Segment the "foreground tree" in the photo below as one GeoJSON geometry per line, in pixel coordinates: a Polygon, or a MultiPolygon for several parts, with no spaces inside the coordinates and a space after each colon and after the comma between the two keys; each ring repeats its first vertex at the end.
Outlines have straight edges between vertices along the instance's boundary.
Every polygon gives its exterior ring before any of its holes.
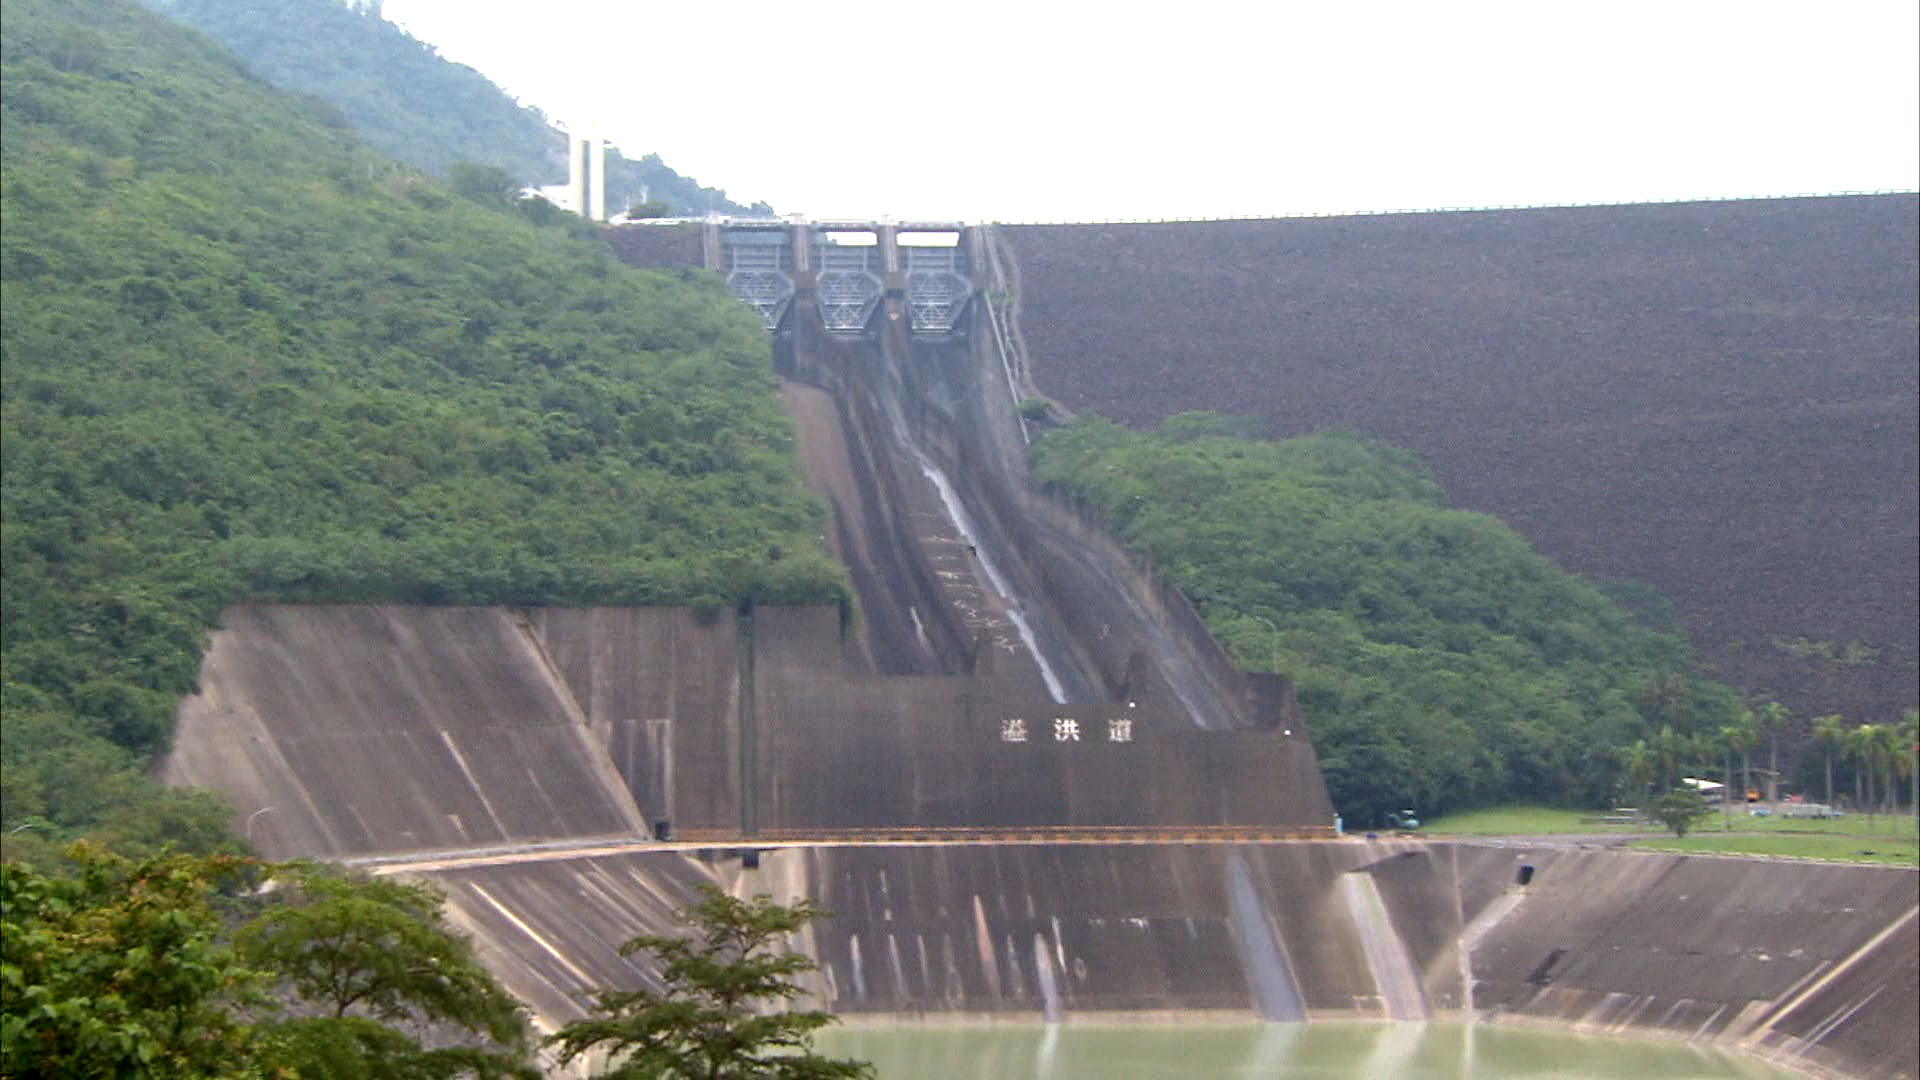
{"type": "Polygon", "coordinates": [[[534,1078],[530,1039],[518,1007],[474,960],[469,943],[445,926],[439,894],[423,886],[354,878],[297,864],[275,865],[237,857],[171,855],[132,861],[77,844],[53,873],[12,860],[0,865],[0,1076],[88,1076],[407,1080],[534,1078]],[[430,1025],[433,1047],[415,1036],[430,1025]]]}
{"type": "Polygon", "coordinates": [[[563,1063],[598,1049],[612,1065],[600,1075],[612,1078],[787,1078],[793,1080],[871,1077],[869,1064],[821,1057],[810,1052],[811,1033],[834,1022],[830,1013],[781,1009],[803,992],[792,979],[818,966],[798,953],[775,953],[775,947],[787,936],[827,913],[809,901],[782,907],[765,894],[743,901],[709,885],[703,885],[700,898],[679,914],[695,931],[691,937],[644,935],[627,942],[620,950],[623,957],[646,951],[657,959],[662,990],[599,992],[593,1016],[568,1025],[546,1041],[561,1048],[563,1063]]]}
{"type": "Polygon", "coordinates": [[[1679,838],[1683,838],[1696,822],[1712,813],[1696,789],[1680,786],[1655,799],[1650,808],[1652,816],[1672,831],[1679,838]]]}
{"type": "Polygon", "coordinates": [[[74,874],[57,877],[9,860],[0,869],[0,1076],[57,1076],[251,1077],[261,1075],[259,1039],[238,1013],[259,1001],[259,976],[239,961],[222,939],[218,900],[221,888],[244,872],[239,859],[174,856],[130,862],[81,846],[73,852],[74,874]]]}
{"type": "Polygon", "coordinates": [[[301,1016],[265,1026],[281,1046],[280,1060],[305,1075],[335,1077],[438,1076],[537,1077],[530,1061],[530,1037],[521,1008],[480,963],[469,940],[450,931],[442,917],[443,896],[430,887],[386,878],[353,878],[331,868],[292,863],[275,875],[289,886],[237,935],[238,953],[255,967],[277,976],[284,990],[302,1003],[301,1016]],[[434,1024],[456,1044],[427,1049],[400,1025],[434,1024]]]}

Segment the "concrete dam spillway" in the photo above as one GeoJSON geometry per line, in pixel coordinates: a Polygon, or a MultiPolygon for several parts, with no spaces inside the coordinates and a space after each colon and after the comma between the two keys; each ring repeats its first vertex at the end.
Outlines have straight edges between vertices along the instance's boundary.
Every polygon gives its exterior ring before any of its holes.
{"type": "MultiPolygon", "coordinates": [[[[548,1029],[580,1014],[586,992],[647,979],[616,947],[635,933],[667,932],[697,883],[817,900],[837,913],[798,943],[821,963],[815,988],[823,1005],[845,1014],[949,1013],[1046,1017],[1211,1011],[1285,1021],[1341,1016],[1411,1019],[1462,1012],[1610,1030],[1653,1029],[1856,1075],[1914,1075],[1914,873],[1631,853],[1336,838],[1309,731],[1284,679],[1234,671],[1184,600],[1072,512],[1028,490],[1018,401],[1026,372],[999,296],[1010,273],[987,230],[968,230],[940,272],[965,282],[943,295],[919,287],[907,257],[821,251],[812,232],[741,247],[772,322],[775,362],[809,484],[833,508],[827,542],[848,567],[859,609],[848,634],[836,610],[235,608],[212,640],[199,694],[184,701],[168,778],[226,791],[265,855],[316,856],[435,882],[494,970],[548,1029]]],[[[652,227],[668,263],[719,263],[708,229],[652,227]]]]}

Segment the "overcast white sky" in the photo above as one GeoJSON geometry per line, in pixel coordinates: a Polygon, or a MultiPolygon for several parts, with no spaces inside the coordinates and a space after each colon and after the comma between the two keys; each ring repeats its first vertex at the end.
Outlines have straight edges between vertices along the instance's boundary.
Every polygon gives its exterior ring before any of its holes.
{"type": "Polygon", "coordinates": [[[385,0],[386,17],[568,126],[594,125],[632,156],[656,151],[675,169],[743,200],[809,215],[1023,221],[1270,215],[1377,209],[1656,200],[1920,187],[1920,5],[1911,0],[1660,0],[1656,2],[1397,2],[1354,0],[1284,3],[857,0],[658,4],[586,0],[385,0]]]}

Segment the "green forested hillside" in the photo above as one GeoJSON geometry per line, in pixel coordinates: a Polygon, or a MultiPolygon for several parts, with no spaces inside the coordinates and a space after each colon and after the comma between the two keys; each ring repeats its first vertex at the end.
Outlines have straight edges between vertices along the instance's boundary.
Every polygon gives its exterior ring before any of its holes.
{"type": "Polygon", "coordinates": [[[1692,759],[1719,760],[1718,750],[1690,741],[1734,720],[1741,706],[1731,691],[1693,676],[1686,644],[1674,631],[1642,626],[1589,583],[1562,572],[1496,518],[1446,508],[1442,492],[1415,456],[1341,432],[1271,443],[1229,437],[1230,423],[1206,414],[1187,414],[1145,435],[1094,418],[1048,434],[1034,449],[1036,477],[1093,511],[1128,545],[1167,571],[1245,667],[1292,675],[1337,807],[1359,820],[1402,805],[1430,811],[1508,799],[1593,804],[1609,798],[1623,779],[1622,751],[1642,737],[1675,755],[1669,771],[1692,759]]]}
{"type": "MultiPolygon", "coordinates": [[[[444,176],[455,163],[470,162],[503,168],[522,185],[562,183],[566,178],[566,140],[538,109],[522,105],[474,69],[442,59],[432,48],[380,17],[377,4],[352,5],[343,0],[142,0],[151,7],[207,33],[240,56],[253,74],[276,86],[313,96],[336,107],[368,144],[390,156],[444,176]]],[[[645,197],[665,204],[671,213],[768,211],[764,203],[751,208],[728,199],[726,193],[681,176],[652,153],[631,161],[609,147],[607,199],[612,213],[645,197]]]]}
{"type": "Polygon", "coordinates": [[[48,838],[99,826],[134,848],[173,837],[214,844],[221,815],[197,796],[170,792],[158,810],[137,766],[167,742],[176,697],[192,690],[207,628],[233,600],[539,604],[830,601],[845,594],[841,573],[818,544],[823,511],[801,485],[757,321],[714,280],[634,272],[616,263],[592,229],[565,214],[539,225],[506,200],[467,201],[360,145],[330,110],[265,87],[212,41],[122,0],[9,0],[0,68],[0,367],[0,503],[5,827],[48,838]]]}

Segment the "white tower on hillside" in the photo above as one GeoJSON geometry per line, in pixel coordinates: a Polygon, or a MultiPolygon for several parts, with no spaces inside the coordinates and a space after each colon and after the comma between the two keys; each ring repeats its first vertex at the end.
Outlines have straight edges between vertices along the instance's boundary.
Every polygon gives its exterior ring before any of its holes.
{"type": "Polygon", "coordinates": [[[589,148],[590,166],[588,208],[590,221],[603,222],[607,221],[605,175],[606,143],[596,130],[590,129],[589,148]]]}
{"type": "Polygon", "coordinates": [[[592,128],[587,135],[569,134],[569,155],[568,208],[594,221],[606,221],[605,158],[605,140],[592,128]]]}

